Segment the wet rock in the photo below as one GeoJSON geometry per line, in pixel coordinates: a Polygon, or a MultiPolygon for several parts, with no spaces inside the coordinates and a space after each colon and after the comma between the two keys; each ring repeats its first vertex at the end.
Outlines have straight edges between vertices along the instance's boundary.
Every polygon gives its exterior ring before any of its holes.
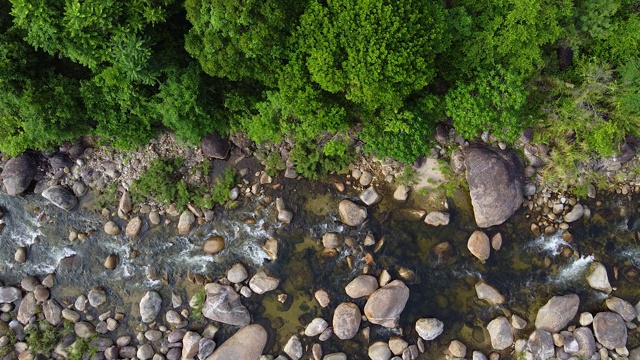
{"type": "Polygon", "coordinates": [[[142,360],[146,360],[151,359],[154,355],[154,351],[150,344],[144,344],[140,346],[139,345],[136,355],[138,359],[142,360]]]}
{"type": "Polygon", "coordinates": [[[25,263],[27,259],[27,248],[25,247],[18,247],[14,255],[14,260],[19,263],[25,263]]]}
{"type": "Polygon", "coordinates": [[[466,355],[466,345],[461,342],[457,340],[452,340],[448,348],[449,351],[454,357],[459,358],[464,358],[466,355]]]}
{"type": "Polygon", "coordinates": [[[249,286],[253,292],[259,294],[263,294],[269,291],[275,290],[278,287],[280,280],[276,278],[267,275],[263,270],[259,270],[257,274],[253,276],[249,282],[249,286]]]}
{"type": "Polygon", "coordinates": [[[314,296],[319,305],[324,308],[328,306],[330,302],[330,298],[328,294],[325,290],[321,289],[318,289],[314,294],[314,296]]]}
{"type": "Polygon", "coordinates": [[[359,308],[356,304],[348,302],[343,302],[337,306],[334,312],[333,321],[333,331],[338,338],[344,340],[350,339],[354,337],[359,329],[361,321],[361,313],[359,308]]]}
{"type": "Polygon", "coordinates": [[[212,255],[216,254],[225,249],[225,241],[223,237],[221,236],[212,236],[206,240],[203,246],[203,252],[212,255]]]}
{"type": "Polygon", "coordinates": [[[206,285],[205,289],[206,293],[206,299],[202,309],[202,315],[209,319],[231,325],[238,326],[243,326],[249,324],[251,317],[247,308],[241,302],[239,294],[235,292],[232,287],[215,283],[211,283],[206,285]]]}
{"type": "Polygon", "coordinates": [[[200,147],[203,155],[216,159],[225,159],[228,157],[231,146],[230,142],[226,139],[222,138],[218,133],[212,132],[204,137],[201,141],[200,147]]]}
{"type": "Polygon", "coordinates": [[[103,288],[94,288],[89,291],[87,298],[90,305],[95,308],[96,308],[107,302],[107,295],[103,288]]]}
{"type": "Polygon", "coordinates": [[[386,342],[379,341],[370,345],[368,349],[368,355],[371,360],[389,360],[392,355],[390,348],[386,342]]]}
{"type": "Polygon", "coordinates": [[[448,225],[450,221],[450,217],[449,213],[438,211],[434,211],[429,213],[425,216],[424,222],[429,225],[436,226],[443,226],[448,225]]]}
{"type": "Polygon", "coordinates": [[[140,313],[142,322],[146,323],[150,323],[154,321],[159,313],[161,309],[162,299],[158,293],[154,291],[148,291],[141,299],[139,305],[140,313]]]}
{"type": "Polygon", "coordinates": [[[403,310],[409,297],[409,290],[403,282],[399,280],[395,280],[380,288],[371,294],[364,307],[364,312],[370,322],[374,324],[378,324],[389,328],[393,328],[398,326],[399,317],[403,310]]]}
{"type": "Polygon", "coordinates": [[[77,336],[83,339],[88,339],[92,337],[96,334],[95,329],[95,328],[92,324],[87,322],[83,321],[79,322],[74,325],[74,329],[76,336],[77,336]]]}
{"type": "Polygon", "coordinates": [[[534,359],[548,359],[555,355],[554,349],[554,345],[552,336],[549,332],[542,330],[538,329],[533,331],[529,337],[527,344],[527,350],[532,354],[534,359]]]}
{"type": "Polygon", "coordinates": [[[42,196],[56,206],[64,210],[68,211],[74,208],[77,204],[77,198],[70,190],[65,187],[61,186],[53,186],[48,188],[42,192],[42,196]]]}
{"type": "Polygon", "coordinates": [[[315,318],[307,325],[304,332],[305,336],[312,337],[319,335],[325,330],[327,329],[329,325],[328,325],[327,321],[321,318],[315,318]]]}
{"type": "Polygon", "coordinates": [[[406,201],[408,198],[408,196],[410,189],[408,186],[404,185],[399,185],[394,192],[393,196],[394,200],[399,201],[406,201]]]}
{"type": "Polygon", "coordinates": [[[430,254],[437,264],[442,264],[446,263],[453,258],[454,254],[455,254],[454,249],[450,242],[445,241],[437,244],[430,249],[430,254]]]}
{"type": "Polygon", "coordinates": [[[578,351],[574,354],[579,356],[583,359],[590,359],[596,350],[596,346],[595,339],[593,333],[590,328],[584,327],[580,327],[573,332],[574,338],[578,344],[578,351]]]}
{"type": "Polygon", "coordinates": [[[35,297],[38,302],[43,302],[48,299],[50,295],[49,291],[45,286],[41,285],[37,285],[35,289],[34,288],[34,293],[35,297]]]}
{"type": "Polygon", "coordinates": [[[568,223],[574,222],[580,218],[584,215],[584,209],[582,205],[580,204],[576,204],[569,213],[565,214],[564,217],[564,221],[568,223]]]}
{"type": "Polygon", "coordinates": [[[482,262],[486,261],[490,255],[490,242],[488,236],[483,232],[479,230],[475,230],[472,234],[468,240],[467,247],[472,254],[482,262]]]}
{"type": "Polygon", "coordinates": [[[200,340],[202,339],[201,335],[197,333],[192,331],[185,332],[182,342],[183,346],[182,351],[182,359],[190,359],[195,357],[198,353],[200,340]]]}
{"type": "Polygon", "coordinates": [[[230,359],[239,360],[255,360],[259,358],[267,342],[267,333],[261,325],[253,324],[242,328],[225,342],[217,349],[214,352],[207,360],[226,360],[230,359]]]}
{"type": "Polygon", "coordinates": [[[178,224],[178,231],[179,235],[188,235],[191,230],[192,227],[195,222],[196,221],[195,216],[191,211],[187,210],[186,210],[181,213],[178,224]]]}
{"type": "Polygon", "coordinates": [[[373,276],[369,275],[360,275],[351,281],[345,288],[347,295],[354,299],[359,298],[364,296],[368,296],[378,289],[378,283],[377,279],[373,276]]]}
{"type": "Polygon", "coordinates": [[[524,199],[523,194],[524,180],[522,164],[515,152],[498,150],[488,146],[472,145],[463,150],[467,181],[469,185],[470,194],[476,222],[480,228],[484,228],[500,224],[507,220],[515,211],[519,209],[524,199]]]}
{"type": "Polygon", "coordinates": [[[118,235],[120,233],[120,229],[115,222],[111,221],[108,221],[104,226],[104,232],[109,235],[114,236],[118,235]]]}
{"type": "Polygon", "coordinates": [[[215,349],[216,345],[216,344],[212,339],[204,338],[204,337],[200,340],[198,348],[198,358],[201,359],[205,359],[210,355],[212,354],[215,349]]]}
{"type": "Polygon", "coordinates": [[[504,296],[499,293],[496,289],[486,283],[480,282],[475,285],[475,288],[478,298],[482,300],[486,300],[488,302],[492,305],[498,305],[503,304],[505,300],[504,296]]]}
{"type": "Polygon", "coordinates": [[[278,240],[272,237],[269,237],[265,242],[263,246],[263,249],[268,255],[272,261],[276,260],[278,258],[278,254],[279,250],[278,240]]]}
{"type": "Polygon", "coordinates": [[[287,209],[283,209],[278,211],[277,218],[280,222],[287,224],[291,223],[293,216],[294,215],[292,211],[287,209]]]}
{"type": "Polygon", "coordinates": [[[623,318],[618,314],[611,312],[600,312],[594,316],[593,326],[595,337],[599,343],[609,350],[615,350],[613,349],[624,347],[627,342],[627,328],[623,318]]]}
{"type": "Polygon", "coordinates": [[[604,292],[608,294],[612,292],[612,288],[609,281],[606,268],[605,269],[604,265],[598,262],[594,262],[590,264],[588,272],[586,279],[590,287],[597,290],[604,292]]]}
{"type": "Polygon", "coordinates": [[[35,296],[32,292],[28,292],[22,300],[19,305],[17,314],[16,319],[21,323],[26,325],[32,317],[36,314],[37,310],[37,302],[35,296]]]}
{"type": "Polygon", "coordinates": [[[323,246],[326,248],[333,249],[337,248],[341,245],[343,240],[341,234],[333,232],[328,232],[323,235],[322,240],[323,246]]]}
{"type": "Polygon", "coordinates": [[[339,204],[338,208],[340,217],[343,223],[349,226],[357,226],[362,224],[366,220],[367,214],[367,209],[354,203],[349,200],[342,200],[339,204]]]}
{"type": "Polygon", "coordinates": [[[362,192],[359,197],[362,202],[366,205],[369,206],[376,204],[382,200],[382,196],[376,192],[375,188],[372,186],[362,192]]]}
{"type": "Polygon", "coordinates": [[[108,255],[103,264],[105,268],[109,269],[110,270],[114,270],[117,265],[118,260],[118,256],[115,254],[111,254],[109,255],[108,255]]]}
{"type": "Polygon", "coordinates": [[[235,283],[241,283],[248,278],[248,273],[245,267],[242,263],[236,263],[228,270],[227,274],[227,278],[230,282],[235,283]]]}
{"type": "Polygon", "coordinates": [[[125,230],[125,234],[127,237],[134,238],[138,235],[141,229],[142,225],[142,221],[140,217],[136,216],[137,217],[132,218],[127,225],[125,230]]]}
{"type": "Polygon", "coordinates": [[[22,298],[22,293],[20,289],[13,287],[0,287],[0,303],[11,303],[22,298]]]}
{"type": "Polygon", "coordinates": [[[36,164],[31,157],[23,154],[9,160],[5,165],[0,176],[1,176],[8,195],[13,196],[20,194],[27,189],[37,172],[37,168],[36,164]]]}
{"type": "Polygon", "coordinates": [[[625,321],[630,322],[634,321],[638,315],[635,309],[632,304],[622,299],[615,297],[609,297],[605,302],[608,309],[614,312],[619,314],[625,321]]]}
{"type": "Polygon", "coordinates": [[[161,220],[159,213],[156,211],[151,211],[149,214],[149,220],[151,224],[156,225],[160,224],[161,220]]]}
{"type": "Polygon", "coordinates": [[[294,335],[289,338],[289,340],[285,345],[283,351],[288,355],[291,360],[298,360],[302,357],[303,353],[303,347],[298,336],[294,335]]]}
{"type": "Polygon", "coordinates": [[[554,333],[558,332],[566,327],[569,322],[576,316],[580,300],[578,296],[574,294],[562,296],[554,296],[538,311],[535,322],[535,325],[537,329],[543,330],[554,333]]]}
{"type": "Polygon", "coordinates": [[[487,326],[487,330],[490,336],[492,347],[496,350],[503,350],[509,347],[513,344],[514,337],[511,326],[508,319],[504,316],[500,316],[491,321],[487,326]]]}
{"type": "Polygon", "coordinates": [[[417,320],[415,327],[416,331],[421,338],[428,341],[434,340],[436,338],[443,332],[444,328],[444,323],[438,319],[432,318],[422,318],[417,320]]]}

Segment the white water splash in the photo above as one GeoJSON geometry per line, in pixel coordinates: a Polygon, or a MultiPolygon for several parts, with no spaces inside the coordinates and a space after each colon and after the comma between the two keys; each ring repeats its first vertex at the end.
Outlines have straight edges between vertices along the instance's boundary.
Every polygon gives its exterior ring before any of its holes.
{"type": "Polygon", "coordinates": [[[592,255],[584,256],[583,256],[560,268],[557,274],[553,279],[554,282],[559,283],[567,283],[572,282],[579,281],[584,278],[584,275],[587,270],[589,266],[594,260],[594,256],[592,255]]]}
{"type": "Polygon", "coordinates": [[[530,249],[534,249],[544,253],[551,256],[557,256],[561,254],[562,248],[566,246],[571,247],[569,243],[562,239],[561,234],[561,230],[550,236],[541,235],[532,241],[525,245],[525,248],[530,249]]]}
{"type": "Polygon", "coordinates": [[[635,247],[637,248],[629,248],[624,250],[619,253],[622,258],[630,260],[633,265],[640,268],[640,247],[635,247]]]}

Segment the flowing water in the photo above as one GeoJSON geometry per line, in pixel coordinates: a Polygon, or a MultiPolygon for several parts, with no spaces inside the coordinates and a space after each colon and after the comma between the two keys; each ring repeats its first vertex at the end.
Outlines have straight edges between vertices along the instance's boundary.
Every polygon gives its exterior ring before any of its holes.
{"type": "MultiPolygon", "coordinates": [[[[491,236],[499,231],[503,237],[503,247],[482,264],[465,249],[468,237],[476,229],[468,197],[460,193],[449,200],[452,223],[444,227],[432,227],[420,222],[409,221],[402,210],[403,205],[395,203],[388,194],[383,202],[370,208],[369,221],[358,227],[346,227],[338,221],[337,203],[344,198],[355,199],[355,194],[341,194],[326,183],[284,180],[280,189],[268,191],[267,196],[242,203],[235,209],[218,210],[212,222],[195,228],[188,236],[177,236],[175,225],[150,227],[147,221],[137,239],[130,240],[124,236],[108,236],[101,229],[106,220],[93,211],[90,196],[72,213],[59,210],[38,196],[14,197],[0,195],[0,205],[7,210],[6,227],[0,238],[0,274],[4,284],[16,284],[24,276],[57,273],[53,297],[71,302],[92,287],[101,286],[109,292],[111,304],[129,314],[129,326],[137,328],[137,304],[143,293],[151,289],[159,291],[168,305],[172,289],[187,301],[199,288],[185,280],[187,274],[201,274],[213,279],[221,278],[232,263],[240,261],[253,271],[261,267],[282,280],[279,289],[248,301],[254,320],[268,327],[272,334],[267,351],[277,353],[290,336],[300,332],[311,319],[319,315],[330,321],[333,308],[342,301],[350,301],[343,287],[363,271],[365,253],[371,253],[375,262],[368,266],[374,275],[386,268],[395,279],[405,272],[413,275],[407,282],[411,292],[409,301],[402,315],[400,328],[391,330],[371,324],[369,341],[386,340],[393,334],[402,335],[411,343],[417,338],[413,325],[419,317],[437,317],[445,323],[445,332],[435,341],[428,343],[425,359],[440,358],[449,341],[456,338],[467,344],[469,350],[479,349],[488,354],[490,345],[486,324],[498,315],[517,314],[532,324],[537,309],[553,295],[576,293],[581,297],[581,311],[602,310],[605,295],[589,288],[583,277],[592,261],[605,263],[616,295],[635,304],[640,298],[637,275],[640,265],[638,199],[619,198],[601,206],[587,203],[592,212],[591,220],[579,220],[571,226],[572,242],[565,242],[559,234],[535,237],[531,234],[525,212],[521,211],[504,224],[485,231],[491,236]],[[354,247],[344,246],[336,256],[325,256],[319,240],[326,231],[340,232],[355,243],[354,247]],[[477,298],[474,286],[480,279],[497,288],[508,300],[501,306],[491,306],[477,298]],[[276,210],[270,199],[280,195],[295,214],[293,224],[282,225],[275,220],[276,210]],[[206,237],[220,234],[226,241],[226,249],[218,255],[206,255],[201,250],[206,237]],[[270,237],[278,239],[280,249],[277,260],[272,260],[261,246],[270,237]],[[314,290],[325,288],[331,295],[331,306],[321,309],[313,298],[314,290]],[[434,255],[431,248],[444,241],[449,242],[455,251],[444,260],[434,255]],[[361,245],[370,231],[377,240],[384,238],[384,245],[376,252],[361,245]],[[28,262],[17,264],[12,257],[18,246],[28,247],[28,262]],[[118,254],[119,261],[115,271],[106,270],[101,263],[110,254],[118,254]],[[68,233],[72,229],[89,234],[85,240],[68,241],[68,233]],[[564,247],[570,247],[573,254],[567,258],[561,254],[564,247]],[[285,303],[278,301],[278,294],[288,294],[285,303]]],[[[339,341],[334,337],[323,345],[324,352],[345,351],[355,359],[366,359],[367,341],[359,335],[352,340],[339,341]]],[[[640,335],[630,335],[630,347],[640,344],[640,335]]],[[[235,330],[224,328],[219,337],[224,338],[235,330]]],[[[411,205],[418,205],[423,198],[416,195],[411,205]]],[[[366,300],[357,298],[356,303],[362,307],[366,300]]],[[[205,324],[197,321],[194,326],[200,327],[205,324]]]]}

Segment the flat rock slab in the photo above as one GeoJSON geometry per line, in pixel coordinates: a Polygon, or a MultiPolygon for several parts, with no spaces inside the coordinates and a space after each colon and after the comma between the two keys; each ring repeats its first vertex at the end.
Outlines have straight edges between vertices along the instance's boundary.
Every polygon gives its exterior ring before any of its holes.
{"type": "Polygon", "coordinates": [[[202,311],[203,316],[209,319],[231,325],[240,326],[248,325],[251,319],[248,309],[241,303],[240,296],[232,287],[215,283],[206,284],[205,290],[207,295],[202,311]]]}
{"type": "Polygon", "coordinates": [[[61,186],[53,186],[48,188],[42,192],[42,196],[56,206],[67,211],[73,209],[77,204],[77,199],[73,192],[65,187],[61,186]]]}
{"type": "Polygon", "coordinates": [[[476,222],[479,227],[484,228],[501,224],[505,221],[519,209],[524,199],[524,177],[523,168],[519,158],[513,151],[501,150],[482,145],[471,145],[463,150],[466,169],[466,178],[469,185],[470,195],[476,222]]]}
{"type": "Polygon", "coordinates": [[[424,188],[429,189],[434,189],[447,180],[441,170],[437,159],[433,158],[427,158],[421,166],[416,169],[418,179],[418,183],[413,187],[416,189],[420,189],[424,188]]]}

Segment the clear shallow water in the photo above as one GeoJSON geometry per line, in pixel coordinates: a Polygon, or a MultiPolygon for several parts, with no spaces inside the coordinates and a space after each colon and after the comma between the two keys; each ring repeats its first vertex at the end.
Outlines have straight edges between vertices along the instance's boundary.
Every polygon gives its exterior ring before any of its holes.
{"type": "MultiPolygon", "coordinates": [[[[392,334],[402,334],[412,344],[417,337],[412,326],[419,317],[437,317],[445,322],[445,332],[435,341],[427,344],[428,353],[424,358],[439,358],[451,339],[457,338],[466,343],[469,350],[480,349],[487,353],[490,347],[485,325],[496,316],[515,313],[532,323],[537,309],[551,296],[573,292],[581,296],[581,311],[602,309],[604,295],[588,288],[583,274],[592,261],[600,261],[608,268],[615,295],[635,303],[640,299],[638,280],[628,279],[623,274],[640,265],[640,248],[635,232],[636,216],[620,216],[620,208],[632,215],[638,201],[622,199],[598,208],[590,204],[593,219],[572,224],[573,240],[568,244],[559,235],[532,237],[524,213],[518,213],[506,224],[485,231],[491,236],[499,231],[503,237],[503,247],[482,264],[467,251],[466,241],[475,228],[468,199],[460,194],[450,201],[452,222],[449,226],[434,228],[420,222],[409,222],[400,215],[403,205],[393,202],[388,195],[383,202],[370,208],[369,222],[355,228],[344,226],[337,219],[337,203],[348,195],[338,193],[326,184],[285,180],[278,193],[295,213],[293,224],[281,225],[275,221],[275,208],[266,198],[248,202],[233,210],[218,210],[212,223],[197,227],[186,237],[176,235],[174,225],[149,228],[146,221],[140,236],[135,240],[105,235],[102,230],[104,219],[84,207],[69,214],[49,205],[38,196],[19,198],[0,195],[0,204],[8,210],[5,220],[7,226],[0,239],[0,271],[3,283],[16,283],[25,275],[44,275],[55,270],[58,278],[54,296],[70,300],[94,286],[106,287],[115,306],[132,314],[129,324],[135,327],[136,305],[143,293],[150,289],[159,290],[167,300],[172,289],[186,301],[198,288],[184,280],[188,273],[207,275],[213,279],[221,278],[232,263],[241,261],[253,270],[261,266],[282,279],[279,290],[251,300],[253,319],[273,329],[268,351],[277,352],[289,338],[317,315],[331,321],[333,308],[342,301],[351,301],[344,292],[344,286],[363,271],[365,253],[370,253],[376,263],[369,266],[374,275],[386,268],[397,279],[402,268],[412,271],[416,276],[408,285],[412,294],[401,318],[401,329],[387,329],[372,324],[370,341],[385,340],[392,334]],[[354,247],[345,246],[335,257],[323,257],[320,238],[326,231],[335,231],[354,239],[354,247]],[[497,288],[507,299],[503,306],[491,306],[477,299],[474,286],[480,279],[497,288]],[[206,255],[200,250],[204,240],[211,235],[224,236],[228,247],[219,255],[206,255]],[[453,245],[454,253],[449,261],[439,262],[429,251],[443,240],[453,245]],[[272,262],[261,246],[270,235],[278,239],[281,249],[277,260],[272,262]],[[320,308],[313,298],[313,291],[322,287],[331,293],[332,305],[326,309],[320,308]],[[385,245],[377,252],[361,245],[368,231],[377,239],[385,238],[385,245]],[[12,260],[16,246],[29,246],[28,263],[19,265],[12,260]],[[117,254],[120,262],[114,271],[106,270],[101,264],[109,254],[117,254]],[[83,242],[68,242],[70,229],[91,233],[83,242]],[[575,254],[565,259],[560,252],[564,246],[570,247],[575,254]],[[277,295],[283,293],[289,296],[285,304],[278,302],[277,295]],[[74,260],[60,266],[60,260],[75,255],[74,260]],[[148,272],[158,273],[157,279],[149,280],[148,272]],[[613,278],[613,267],[618,269],[618,280],[613,278]],[[256,220],[253,224],[245,222],[248,217],[256,220]],[[353,268],[349,267],[347,258],[352,258],[353,268]]],[[[356,359],[365,358],[367,342],[358,336],[350,341],[338,341],[335,337],[322,345],[325,352],[344,350],[356,359]]],[[[223,329],[221,337],[227,336],[235,329],[223,329]]],[[[365,299],[354,300],[363,307],[365,299]]],[[[630,336],[630,343],[640,340],[630,336]]],[[[277,195],[272,189],[268,195],[277,195]]]]}

